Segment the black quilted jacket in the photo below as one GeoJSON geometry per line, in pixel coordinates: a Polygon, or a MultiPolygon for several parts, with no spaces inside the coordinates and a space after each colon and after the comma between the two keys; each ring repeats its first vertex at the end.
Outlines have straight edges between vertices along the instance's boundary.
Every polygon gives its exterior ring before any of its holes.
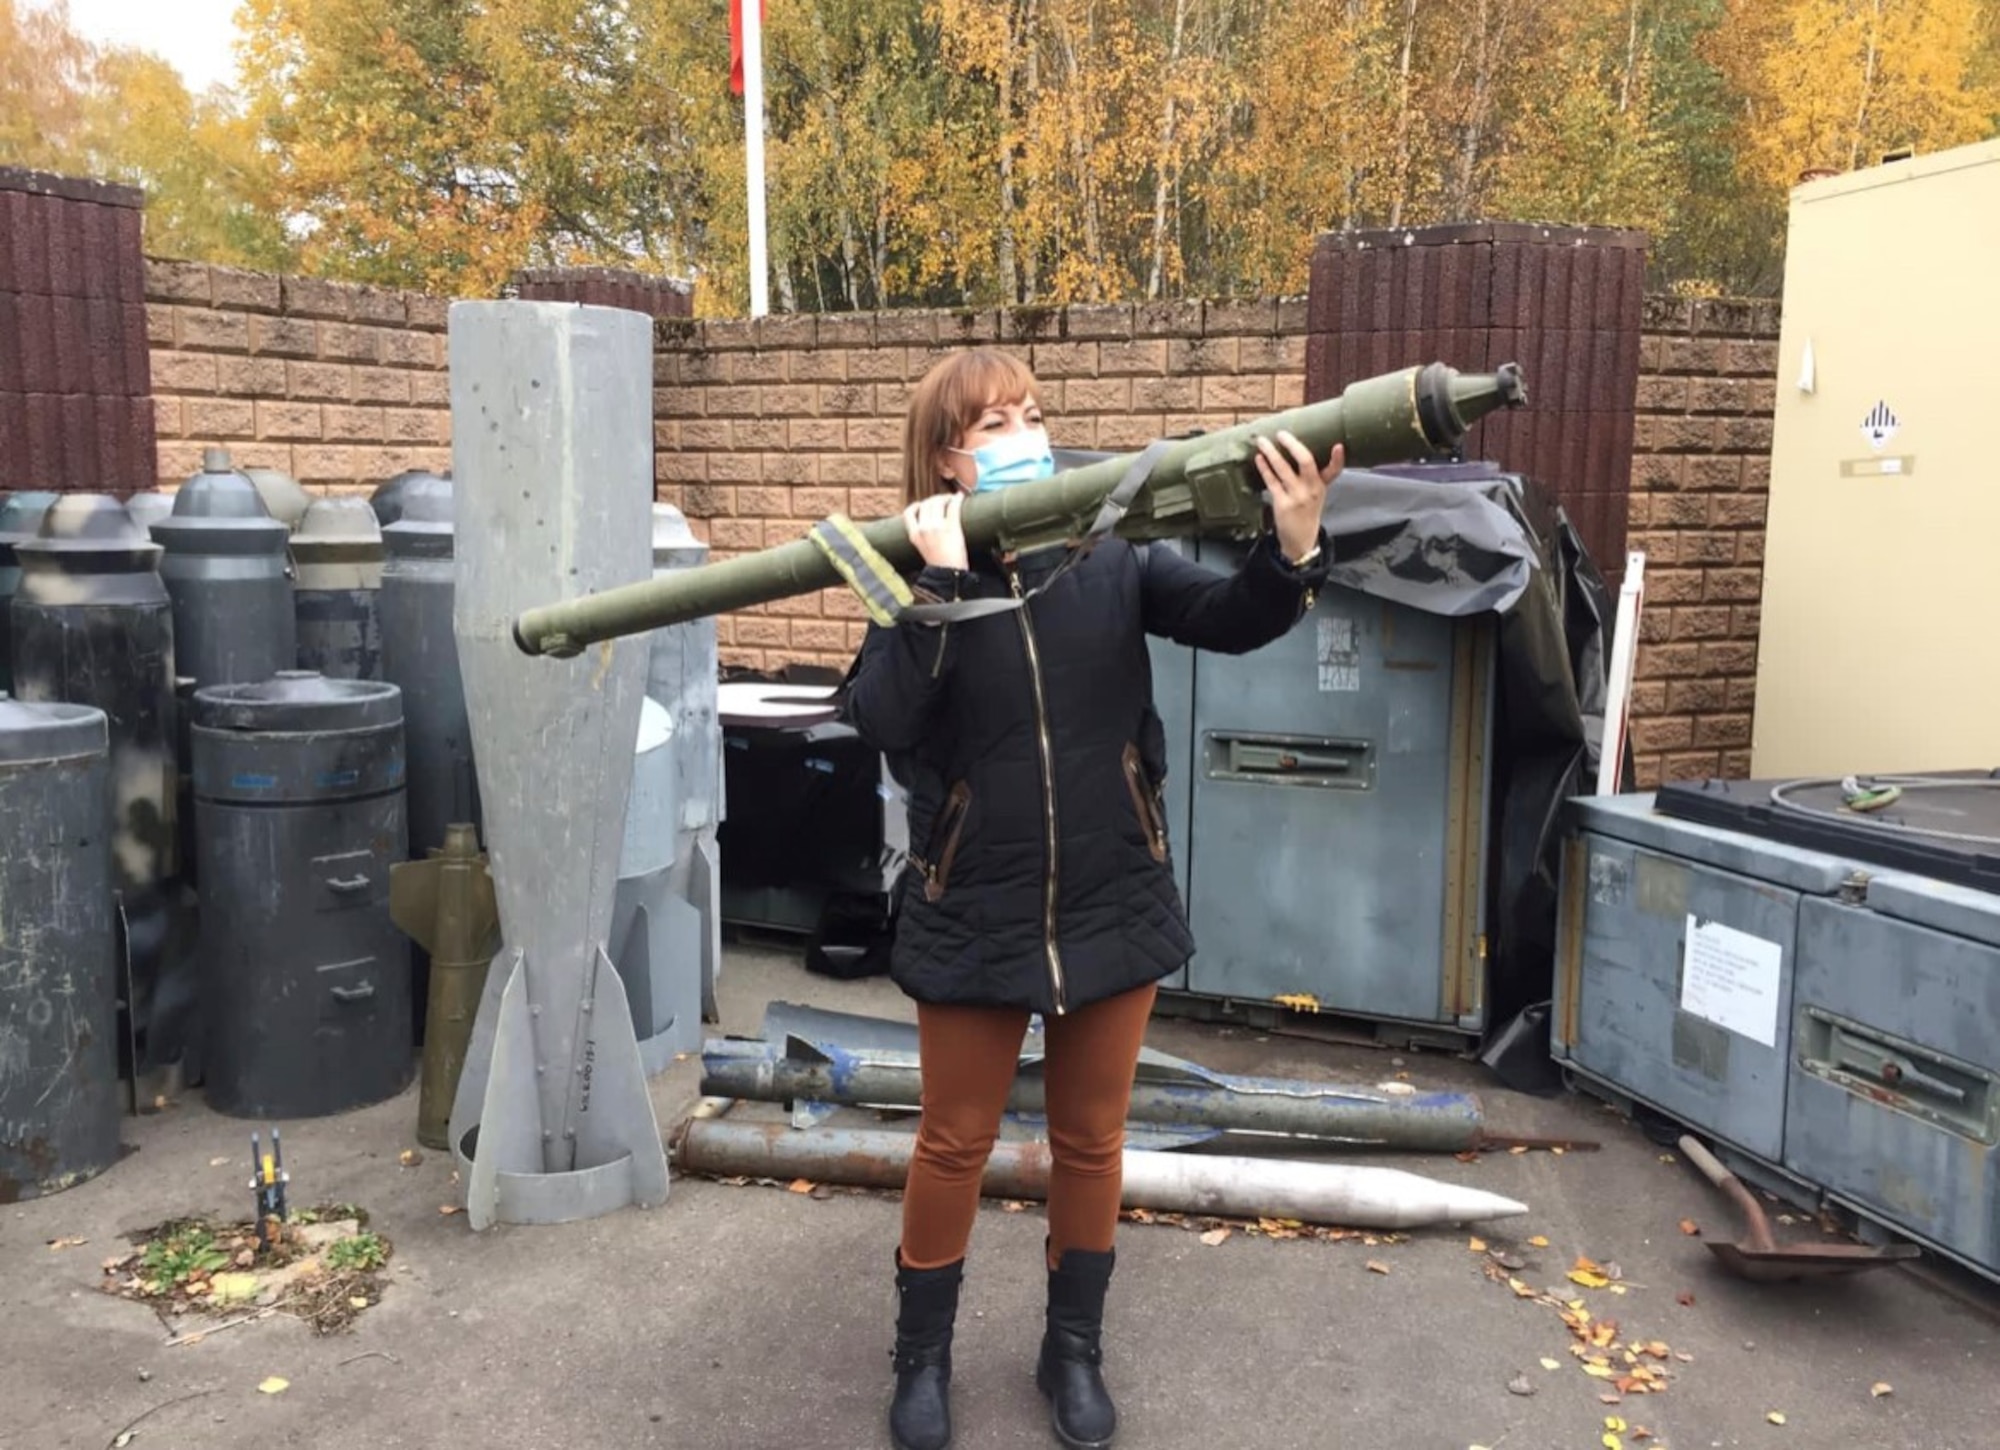
{"type": "MultiPolygon", "coordinates": [[[[901,878],[891,976],[917,1001],[1004,1005],[1058,1014],[1145,984],[1179,969],[1194,949],[1172,873],[1161,795],[1167,765],[1163,730],[1153,705],[1148,632],[1208,650],[1242,654],[1275,640],[1303,616],[1325,578],[1325,554],[1302,571],[1289,570],[1267,534],[1230,576],[1161,550],[1108,538],[1023,610],[937,625],[871,626],[847,685],[847,716],[908,792],[912,860],[901,878]]],[[[914,581],[920,590],[947,600],[1031,592],[1062,557],[1050,549],[1007,568],[987,557],[965,572],[925,568],[914,581]]]]}

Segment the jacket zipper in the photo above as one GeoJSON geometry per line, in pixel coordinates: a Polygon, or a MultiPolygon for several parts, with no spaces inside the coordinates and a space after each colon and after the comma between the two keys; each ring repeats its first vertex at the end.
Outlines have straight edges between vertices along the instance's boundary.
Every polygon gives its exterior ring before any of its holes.
{"type": "MultiPolygon", "coordinates": [[[[1026,605],[1016,611],[1022,630],[1034,693],[1043,776],[1047,861],[1044,931],[1046,956],[1050,974],[1055,1014],[1066,1013],[1066,993],[1056,936],[1059,866],[1053,753],[1037,644],[1026,605]]],[[[1019,575],[1010,565],[1007,572],[1014,598],[1023,598],[1019,575]]]]}

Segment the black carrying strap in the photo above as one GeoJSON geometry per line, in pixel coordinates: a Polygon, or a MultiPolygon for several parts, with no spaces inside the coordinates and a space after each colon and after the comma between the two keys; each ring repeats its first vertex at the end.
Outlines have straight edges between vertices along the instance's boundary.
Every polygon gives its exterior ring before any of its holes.
{"type": "Polygon", "coordinates": [[[896,620],[938,625],[1014,611],[1047,589],[1084,558],[1100,539],[1111,533],[1128,512],[1132,501],[1150,477],[1159,458],[1173,441],[1156,438],[1135,457],[1115,487],[1108,493],[1091,525],[1080,539],[1071,544],[1065,558],[1044,581],[1020,597],[974,599],[902,606],[896,615],[896,620]]]}

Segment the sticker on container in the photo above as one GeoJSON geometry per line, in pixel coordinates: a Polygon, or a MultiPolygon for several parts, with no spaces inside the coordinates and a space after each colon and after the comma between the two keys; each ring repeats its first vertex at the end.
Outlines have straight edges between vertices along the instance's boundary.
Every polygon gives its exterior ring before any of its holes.
{"type": "Polygon", "coordinates": [[[1864,419],[1861,430],[1863,438],[1873,448],[1880,451],[1899,431],[1899,420],[1885,401],[1878,401],[1864,419]]]}
{"type": "Polygon", "coordinates": [[[1316,654],[1319,692],[1355,692],[1361,689],[1359,655],[1354,619],[1340,616],[1326,616],[1317,621],[1316,654]]]}
{"type": "Polygon", "coordinates": [[[1772,1048],[1776,1042],[1783,946],[1715,922],[1706,922],[1691,914],[1687,918],[1680,1007],[1684,1011],[1772,1048]]]}

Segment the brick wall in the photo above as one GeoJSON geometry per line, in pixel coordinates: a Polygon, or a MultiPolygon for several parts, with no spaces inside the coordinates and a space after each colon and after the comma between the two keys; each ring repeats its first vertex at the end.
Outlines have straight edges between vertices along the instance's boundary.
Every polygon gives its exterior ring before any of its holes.
{"type": "Polygon", "coordinates": [[[146,312],[161,482],[170,488],[200,469],[203,447],[225,444],[237,466],[277,468],[318,492],[370,488],[407,467],[444,470],[450,466],[444,299],[414,293],[151,259],[146,264],[146,312]]]}
{"type": "MultiPolygon", "coordinates": [[[[719,558],[796,539],[817,519],[838,510],[860,519],[900,509],[900,428],[910,389],[944,350],[994,342],[1026,357],[1041,385],[1053,443],[1062,448],[1136,449],[1162,433],[1227,426],[1303,400],[1306,303],[1293,298],[1244,303],[1187,302],[968,312],[905,311],[661,324],[656,362],[656,435],[659,496],[683,509],[719,558]]],[[[719,621],[724,664],[768,669],[799,662],[844,668],[865,632],[865,616],[850,592],[833,589],[812,597],[779,601],[719,621]]]]}
{"type": "Polygon", "coordinates": [[[1779,323],[1777,303],[1649,298],[1639,386],[1629,545],[1647,552],[1645,607],[1634,682],[1632,735],[1639,786],[1650,787],[1668,779],[1748,775],[1779,323]]]}
{"type": "MultiPolygon", "coordinates": [[[[1161,433],[1227,425],[1302,401],[1305,377],[1306,299],[1244,303],[1187,302],[974,312],[906,311],[702,322],[668,317],[656,323],[656,476],[660,498],[683,508],[720,557],[794,539],[829,511],[879,517],[899,507],[900,421],[910,388],[944,349],[987,341],[1021,352],[1042,380],[1059,446],[1134,449],[1161,433]]],[[[1633,700],[1638,782],[1747,771],[1778,319],[1776,304],[1648,298],[1645,309],[1628,545],[1648,552],[1647,601],[1633,700]]],[[[145,278],[161,479],[171,487],[199,467],[202,446],[223,442],[241,465],[278,467],[316,489],[371,488],[404,467],[450,467],[443,300],[416,294],[151,260],[145,278]]],[[[725,662],[765,670],[796,662],[844,667],[865,630],[861,608],[844,590],[745,611],[720,622],[725,662]]]]}

